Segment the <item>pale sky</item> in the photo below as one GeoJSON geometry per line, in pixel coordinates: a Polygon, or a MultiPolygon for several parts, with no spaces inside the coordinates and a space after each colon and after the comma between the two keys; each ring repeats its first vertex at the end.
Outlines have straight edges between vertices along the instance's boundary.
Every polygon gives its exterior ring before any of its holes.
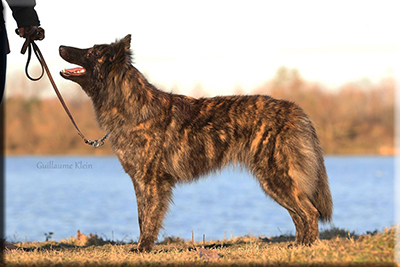
{"type": "MultiPolygon", "coordinates": [[[[36,9],[43,27],[46,31],[46,38],[38,43],[61,91],[67,94],[72,90],[71,82],[63,80],[58,74],[61,69],[72,67],[69,63],[63,61],[58,54],[58,46],[65,45],[87,48],[95,44],[110,43],[132,33],[132,49],[134,53],[134,64],[149,80],[163,90],[189,94],[200,83],[208,96],[232,94],[238,86],[245,92],[249,92],[273,77],[280,66],[298,69],[307,81],[317,82],[332,89],[349,82],[365,79],[376,82],[386,76],[394,76],[399,72],[400,36],[398,28],[400,24],[398,1],[250,1],[225,1],[220,0],[206,1],[135,1],[71,0],[67,1],[37,0],[36,9]]],[[[23,74],[26,57],[19,53],[23,40],[14,34],[16,24],[11,15],[10,9],[5,5],[7,28],[12,52],[8,58],[8,80],[23,74]]],[[[43,95],[53,95],[49,83],[43,83],[43,95]]]]}

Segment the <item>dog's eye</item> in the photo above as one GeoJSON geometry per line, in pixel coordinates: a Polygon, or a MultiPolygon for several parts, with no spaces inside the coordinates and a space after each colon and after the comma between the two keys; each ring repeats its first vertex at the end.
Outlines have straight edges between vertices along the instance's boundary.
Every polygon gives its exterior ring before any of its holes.
{"type": "Polygon", "coordinates": [[[88,51],[88,53],[86,55],[87,58],[93,58],[93,52],[92,51],[88,51]]]}
{"type": "Polygon", "coordinates": [[[99,52],[96,50],[90,50],[89,52],[88,50],[87,57],[90,58],[97,58],[99,56],[99,52]]]}

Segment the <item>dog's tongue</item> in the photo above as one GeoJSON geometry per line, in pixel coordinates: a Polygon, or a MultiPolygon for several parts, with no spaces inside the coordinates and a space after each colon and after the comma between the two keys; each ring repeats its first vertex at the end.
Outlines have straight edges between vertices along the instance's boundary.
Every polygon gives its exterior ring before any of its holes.
{"type": "Polygon", "coordinates": [[[61,72],[66,73],[72,75],[79,75],[84,74],[86,70],[84,68],[80,67],[76,67],[76,68],[65,69],[61,72]]]}
{"type": "Polygon", "coordinates": [[[72,75],[78,75],[83,74],[87,71],[83,68],[79,67],[75,68],[69,69],[64,69],[62,72],[72,75]]]}
{"type": "Polygon", "coordinates": [[[72,72],[79,72],[84,69],[80,67],[75,67],[77,68],[73,68],[67,69],[67,71],[72,72]]]}

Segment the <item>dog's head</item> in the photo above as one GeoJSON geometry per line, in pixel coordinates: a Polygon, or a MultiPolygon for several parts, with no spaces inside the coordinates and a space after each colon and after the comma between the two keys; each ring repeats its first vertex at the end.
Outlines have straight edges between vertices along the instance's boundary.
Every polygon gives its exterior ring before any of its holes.
{"type": "Polygon", "coordinates": [[[68,62],[78,65],[80,66],[78,67],[62,70],[60,73],[63,78],[71,80],[79,84],[82,88],[90,97],[94,97],[98,92],[100,90],[106,86],[108,74],[112,71],[121,72],[131,64],[131,56],[130,49],[131,35],[128,35],[120,41],[107,45],[96,45],[91,48],[85,49],[73,48],[75,47],[60,46],[59,51],[61,57],[68,62]]]}

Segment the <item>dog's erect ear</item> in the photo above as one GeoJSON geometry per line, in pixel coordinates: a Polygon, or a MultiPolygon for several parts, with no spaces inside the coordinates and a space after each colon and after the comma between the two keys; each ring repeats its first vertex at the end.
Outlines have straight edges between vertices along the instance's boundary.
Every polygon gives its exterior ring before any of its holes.
{"type": "Polygon", "coordinates": [[[129,50],[130,48],[131,39],[131,35],[129,34],[123,38],[120,42],[124,44],[125,48],[125,50],[129,50]]]}
{"type": "Polygon", "coordinates": [[[130,48],[131,36],[129,33],[129,35],[118,41],[118,40],[114,43],[112,45],[114,52],[111,58],[109,59],[113,62],[124,62],[128,64],[131,63],[131,53],[130,48]]]}

